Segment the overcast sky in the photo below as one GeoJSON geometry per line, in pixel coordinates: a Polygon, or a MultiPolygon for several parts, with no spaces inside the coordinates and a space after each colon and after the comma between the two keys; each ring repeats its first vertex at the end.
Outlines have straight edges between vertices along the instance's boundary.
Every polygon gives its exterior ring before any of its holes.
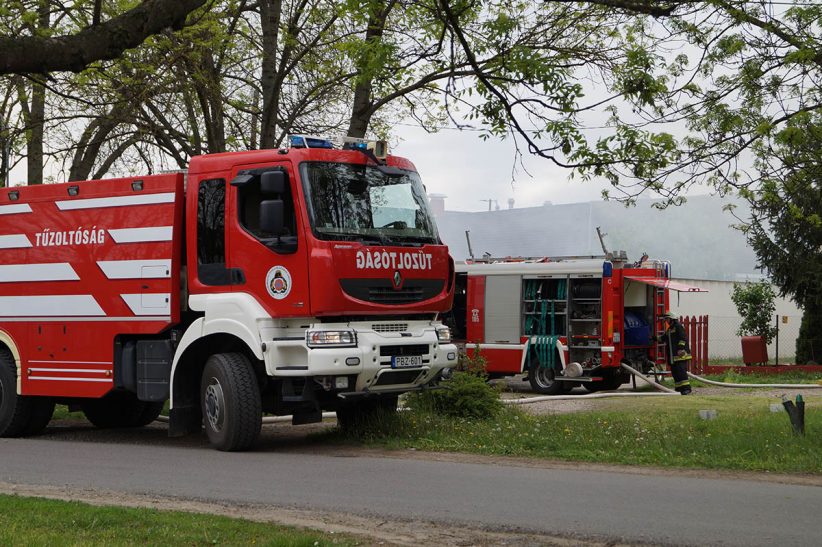
{"type": "MultiPolygon", "coordinates": [[[[546,159],[530,156],[524,158],[525,170],[519,165],[514,166],[514,147],[511,140],[481,139],[478,132],[444,129],[432,135],[411,124],[396,127],[396,134],[399,140],[390,153],[408,158],[415,164],[429,193],[446,194],[445,209],[455,211],[477,211],[488,210],[488,199],[496,200],[500,208],[508,208],[507,199],[514,198],[516,208],[542,205],[546,201],[558,204],[601,200],[601,191],[610,185],[599,181],[583,181],[578,177],[571,179],[569,170],[558,167],[546,159]]],[[[12,172],[11,180],[13,184],[25,181],[25,162],[20,162],[12,172]]]]}

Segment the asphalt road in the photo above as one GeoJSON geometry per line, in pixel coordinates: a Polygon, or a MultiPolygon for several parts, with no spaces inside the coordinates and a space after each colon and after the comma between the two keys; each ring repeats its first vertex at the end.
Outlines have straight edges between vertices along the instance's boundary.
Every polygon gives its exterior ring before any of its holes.
{"type": "Polygon", "coordinates": [[[819,513],[822,502],[822,488],[741,480],[626,474],[609,472],[426,461],[418,458],[341,457],[337,452],[323,450],[307,442],[304,446],[264,439],[258,452],[222,453],[209,449],[202,440],[163,439],[164,431],[129,432],[113,441],[105,432],[91,430],[77,434],[54,434],[38,439],[0,439],[0,482],[25,485],[42,485],[177,497],[222,503],[250,503],[405,519],[419,519],[504,528],[518,528],[557,535],[574,534],[634,542],[699,545],[822,545],[819,513]]]}

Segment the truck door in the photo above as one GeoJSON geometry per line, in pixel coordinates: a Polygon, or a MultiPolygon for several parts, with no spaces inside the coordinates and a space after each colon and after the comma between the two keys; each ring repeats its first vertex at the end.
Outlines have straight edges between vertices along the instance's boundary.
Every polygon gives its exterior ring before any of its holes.
{"type": "Polygon", "coordinates": [[[242,290],[253,295],[272,316],[304,316],[309,314],[308,268],[306,230],[299,184],[290,162],[271,162],[264,164],[248,165],[235,168],[230,186],[226,226],[229,239],[227,262],[229,268],[242,270],[245,280],[242,290]],[[260,220],[261,204],[267,201],[283,201],[283,227],[280,233],[267,233],[262,230],[260,220]],[[277,173],[281,185],[263,185],[265,173],[277,173]]]}

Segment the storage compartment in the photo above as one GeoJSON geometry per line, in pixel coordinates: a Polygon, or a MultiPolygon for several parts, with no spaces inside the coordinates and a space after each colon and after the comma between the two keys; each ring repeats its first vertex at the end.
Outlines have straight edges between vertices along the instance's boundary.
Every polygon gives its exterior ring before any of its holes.
{"type": "Polygon", "coordinates": [[[651,331],[648,320],[644,316],[644,309],[632,310],[626,308],[624,319],[624,342],[626,346],[646,346],[650,345],[651,331]]]}
{"type": "Polygon", "coordinates": [[[568,280],[564,276],[560,278],[536,279],[523,279],[522,286],[521,329],[523,336],[540,335],[552,335],[565,336],[567,332],[567,310],[568,306],[567,295],[568,280]]]}
{"type": "Polygon", "coordinates": [[[602,283],[601,278],[571,278],[570,282],[571,288],[571,297],[569,303],[570,322],[569,343],[570,362],[578,362],[587,368],[599,365],[601,357],[602,333],[601,289],[602,283]]]}

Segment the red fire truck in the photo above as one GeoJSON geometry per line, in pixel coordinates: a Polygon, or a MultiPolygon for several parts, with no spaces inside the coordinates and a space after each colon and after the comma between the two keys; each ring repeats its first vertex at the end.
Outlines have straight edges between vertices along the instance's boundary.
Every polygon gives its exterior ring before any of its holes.
{"type": "Polygon", "coordinates": [[[375,152],[366,142],[348,141],[341,150],[325,140],[293,136],[290,148],[209,155],[192,158],[187,175],[180,173],[0,189],[0,436],[36,435],[48,424],[56,402],[81,410],[98,427],[136,427],[153,421],[170,398],[170,436],[201,431],[204,424],[210,442],[220,450],[248,450],[259,436],[262,414],[292,415],[295,425],[320,421],[322,410],[335,410],[343,427],[379,407],[396,408],[398,394],[434,384],[457,363],[457,349],[437,315],[452,307],[454,264],[438,235],[419,176],[410,160],[375,152]]]}
{"type": "Polygon", "coordinates": [[[649,259],[630,265],[622,252],[615,257],[603,258],[506,259],[479,261],[457,265],[456,290],[453,311],[445,318],[456,338],[471,356],[478,350],[487,363],[487,372],[493,377],[527,374],[532,388],[541,394],[558,395],[580,384],[590,391],[614,389],[630,379],[620,364],[624,362],[639,370],[647,370],[665,363],[663,347],[651,342],[651,336],[662,328],[660,318],[668,309],[670,291],[701,291],[701,289],[671,280],[671,265],[667,262],[649,259]]]}

